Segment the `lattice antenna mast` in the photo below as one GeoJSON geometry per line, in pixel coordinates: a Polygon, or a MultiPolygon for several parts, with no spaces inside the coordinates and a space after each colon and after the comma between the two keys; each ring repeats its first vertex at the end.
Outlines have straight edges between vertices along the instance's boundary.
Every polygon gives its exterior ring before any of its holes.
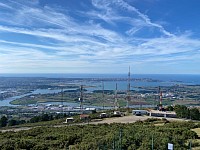
{"type": "Polygon", "coordinates": [[[104,109],[104,103],[105,99],[104,90],[104,82],[102,82],[102,91],[103,103],[103,111],[104,109]]]}
{"type": "Polygon", "coordinates": [[[80,109],[83,110],[83,85],[81,85],[80,88],[80,100],[79,98],[80,102],[80,109]]]}
{"type": "Polygon", "coordinates": [[[159,109],[162,110],[162,92],[160,86],[159,87],[159,109]]]}
{"type": "Polygon", "coordinates": [[[128,81],[127,94],[127,108],[129,108],[129,102],[131,98],[130,95],[130,86],[131,88],[130,81],[130,65],[129,68],[128,77],[128,81]]]}
{"type": "Polygon", "coordinates": [[[63,99],[64,95],[63,91],[64,93],[63,88],[62,86],[62,92],[61,90],[62,98],[61,106],[62,108],[62,113],[63,115],[63,110],[64,104],[63,106],[64,97],[63,99]]]}
{"type": "Polygon", "coordinates": [[[117,91],[118,93],[117,89],[118,91],[117,83],[116,83],[115,96],[115,103],[114,101],[115,105],[115,109],[119,108],[118,107],[118,102],[117,91]]]}

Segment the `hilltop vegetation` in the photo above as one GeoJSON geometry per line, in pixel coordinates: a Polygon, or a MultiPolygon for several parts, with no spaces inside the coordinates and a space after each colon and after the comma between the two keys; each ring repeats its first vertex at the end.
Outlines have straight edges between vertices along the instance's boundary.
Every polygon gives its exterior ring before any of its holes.
{"type": "Polygon", "coordinates": [[[151,122],[156,121],[156,119],[152,120],[150,119],[144,122],[137,122],[133,124],[114,124],[84,125],[60,127],[39,127],[31,129],[27,131],[13,132],[6,132],[0,134],[0,149],[8,150],[17,149],[43,150],[52,149],[63,149],[80,150],[112,149],[135,150],[133,149],[146,150],[150,150],[152,146],[152,138],[153,136],[154,149],[164,150],[167,149],[167,143],[173,143],[176,150],[183,149],[187,149],[188,147],[187,141],[190,139],[194,139],[197,138],[197,134],[193,131],[189,130],[198,126],[199,125],[191,122],[170,122],[163,121],[166,123],[162,126],[156,126],[151,122]]]}

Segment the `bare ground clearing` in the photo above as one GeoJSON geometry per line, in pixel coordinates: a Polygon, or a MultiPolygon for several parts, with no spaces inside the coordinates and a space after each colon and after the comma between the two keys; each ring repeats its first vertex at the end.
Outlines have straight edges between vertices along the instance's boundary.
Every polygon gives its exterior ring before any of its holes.
{"type": "MultiPolygon", "coordinates": [[[[89,122],[90,125],[91,124],[100,124],[109,123],[107,124],[116,123],[133,123],[137,121],[143,121],[149,118],[157,118],[162,119],[162,117],[158,117],[144,116],[139,116],[129,115],[131,116],[127,116],[112,118],[107,118],[101,121],[93,122],[89,122]]],[[[0,132],[5,132],[12,131],[16,132],[24,130],[28,130],[39,126],[34,126],[36,127],[24,127],[16,128],[6,129],[0,130],[0,132]]],[[[167,120],[174,121],[182,121],[185,119],[170,118],[166,118],[167,120]]],[[[53,127],[63,127],[68,125],[64,124],[62,125],[57,125],[53,127]]],[[[82,123],[78,124],[71,124],[74,125],[84,125],[89,124],[87,123],[82,123]]]]}

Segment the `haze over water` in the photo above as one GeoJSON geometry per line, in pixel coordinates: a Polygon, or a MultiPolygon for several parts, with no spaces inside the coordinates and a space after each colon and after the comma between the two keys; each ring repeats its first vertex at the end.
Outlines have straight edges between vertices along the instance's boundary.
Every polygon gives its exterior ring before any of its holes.
{"type": "MultiPolygon", "coordinates": [[[[144,78],[148,78],[167,82],[176,81],[188,84],[200,84],[200,75],[198,74],[131,74],[131,78],[141,79],[144,78]]],[[[51,74],[0,74],[0,77],[37,77],[54,78],[128,78],[128,75],[126,74],[89,74],[73,74],[75,73],[67,74],[57,74],[53,73],[51,74]]]]}

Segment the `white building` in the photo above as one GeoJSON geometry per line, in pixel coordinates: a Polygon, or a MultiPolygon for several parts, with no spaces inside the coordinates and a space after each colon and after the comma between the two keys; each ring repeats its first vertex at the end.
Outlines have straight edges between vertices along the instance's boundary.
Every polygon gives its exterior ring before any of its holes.
{"type": "Polygon", "coordinates": [[[148,115],[150,113],[146,110],[134,110],[132,111],[133,115],[141,116],[139,115],[148,115]]]}

